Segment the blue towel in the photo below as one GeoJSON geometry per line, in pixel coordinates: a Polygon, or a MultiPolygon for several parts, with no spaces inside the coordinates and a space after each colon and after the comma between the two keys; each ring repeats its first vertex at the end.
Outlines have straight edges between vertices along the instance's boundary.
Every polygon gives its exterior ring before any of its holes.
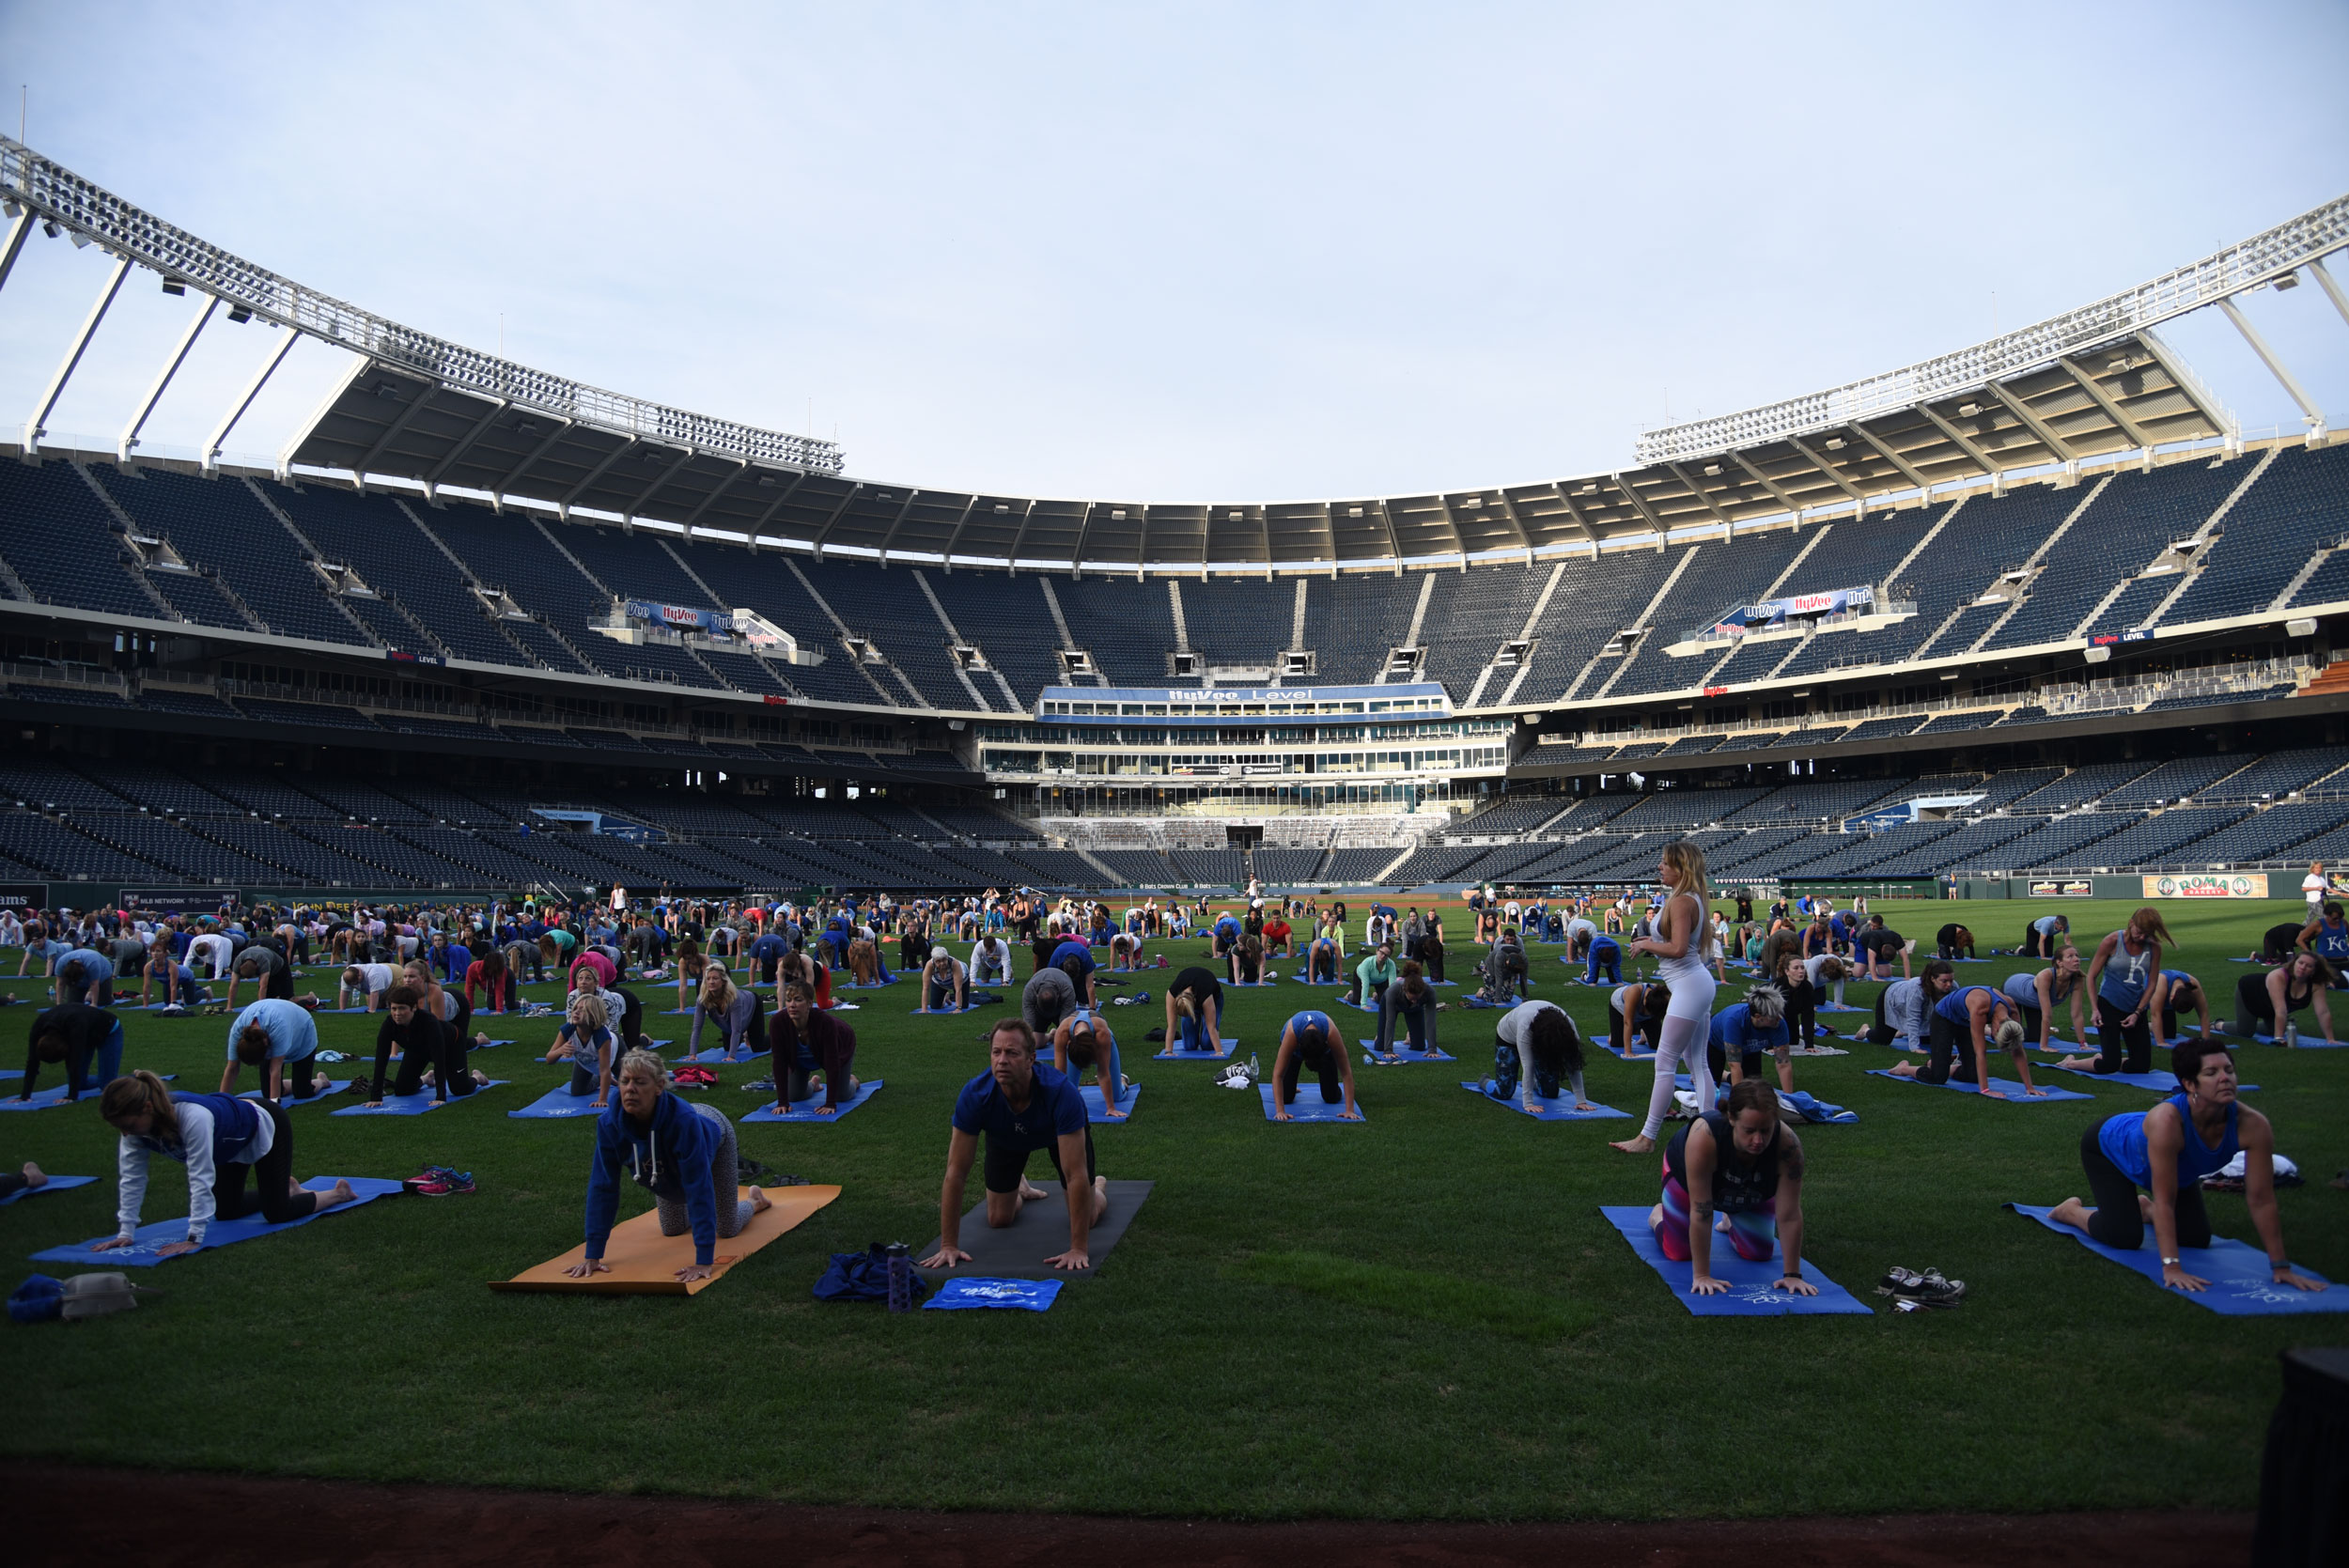
{"type": "MultiPolygon", "coordinates": [[[[2035,1096],[2027,1095],[2021,1083],[1994,1077],[1990,1079],[1991,1088],[2005,1093],[2010,1102],[2033,1105],[2069,1100],[2094,1099],[2092,1095],[2043,1085],[2044,1094],[2035,1096]]],[[[1974,1094],[1980,1094],[1976,1085],[1952,1080],[1937,1085],[1925,1085],[1974,1094]]],[[[1880,1069],[1870,1069],[1870,1076],[1883,1077],[1906,1083],[1922,1083],[1923,1080],[1880,1069]]]]}
{"type": "Polygon", "coordinates": [[[1237,1048],[1238,1041],[1237,1036],[1222,1036],[1222,1051],[1187,1049],[1174,1043],[1168,1044],[1155,1054],[1155,1059],[1165,1060],[1220,1061],[1230,1059],[1237,1048]]]}
{"type": "MultiPolygon", "coordinates": [[[[2056,1070],[2103,1082],[2119,1083],[2166,1095],[2180,1092],[2180,1085],[2174,1074],[2167,1072],[2125,1073],[2100,1074],[2089,1069],[2055,1067],[2056,1070]]],[[[2238,1093],[2257,1091],[2259,1084],[2238,1083],[2238,1093]]]]}
{"type": "MultiPolygon", "coordinates": [[[[65,1097],[69,1091],[70,1084],[59,1083],[34,1091],[29,1099],[22,1099],[15,1094],[0,1094],[0,1111],[32,1111],[67,1103],[65,1097]]],[[[82,1101],[95,1106],[103,1085],[93,1085],[83,1094],[82,1101]]],[[[161,1075],[163,1081],[176,1081],[178,1074],[161,1075]]],[[[22,1073],[12,1073],[8,1077],[22,1079],[22,1073]]]]}
{"type": "Polygon", "coordinates": [[[45,1195],[56,1191],[68,1190],[94,1183],[99,1178],[88,1176],[64,1175],[51,1175],[41,1187],[21,1188],[0,1200],[0,1206],[6,1206],[30,1196],[45,1195]]]}
{"type": "MultiPolygon", "coordinates": [[[[2327,1043],[2320,1038],[2313,1039],[2303,1033],[2295,1049],[2310,1049],[2349,1048],[2349,1042],[2327,1043]]],[[[2253,1037],[2260,1045],[2279,1046],[2280,1042],[2277,1037],[2263,1033],[2257,1033],[2253,1037]]]]}
{"type": "MultiPolygon", "coordinates": [[[[1087,1085],[1080,1089],[1087,1106],[1089,1122],[1097,1125],[1111,1122],[1102,1090],[1097,1085],[1087,1085]]],[[[1128,1086],[1118,1101],[1119,1109],[1125,1111],[1128,1120],[1131,1116],[1142,1088],[1138,1082],[1128,1086]]]]}
{"type": "Polygon", "coordinates": [[[745,1123],[786,1123],[828,1126],[835,1125],[865,1103],[883,1086],[884,1079],[860,1080],[857,1092],[842,1103],[836,1111],[828,1115],[817,1115],[816,1108],[826,1099],[822,1093],[814,1094],[802,1100],[794,1101],[788,1113],[779,1114],[773,1110],[773,1100],[768,1100],[756,1110],[739,1119],[745,1123]]]}
{"type": "MultiPolygon", "coordinates": [[[[2203,1292],[2166,1292],[2222,1315],[2238,1316],[2349,1312],[2349,1290],[2336,1283],[2324,1292],[2308,1292],[2275,1284],[2264,1250],[2233,1239],[2218,1238],[2207,1249],[2183,1248],[2178,1255],[2186,1271],[2209,1281],[2203,1292]]],[[[2010,1203],[2004,1206],[2161,1285],[2163,1270],[2148,1227],[2147,1244],[2130,1252],[2103,1245],[2074,1227],[2051,1220],[2049,1208],[2010,1203]]],[[[2300,1268],[2296,1272],[2322,1280],[2311,1270],[2300,1268]]]]}
{"type": "Polygon", "coordinates": [[[1805,1090],[1780,1094],[1781,1103],[1797,1110],[1808,1124],[1842,1125],[1857,1123],[1859,1119],[1856,1113],[1843,1107],[1819,1100],[1805,1090]]]}
{"type": "MultiPolygon", "coordinates": [[[[1414,1050],[1402,1041],[1396,1041],[1392,1052],[1405,1063],[1451,1062],[1456,1060],[1438,1048],[1427,1050],[1414,1050]]],[[[1376,1051],[1375,1038],[1361,1038],[1357,1042],[1364,1051],[1376,1051]]]]}
{"type": "MultiPolygon", "coordinates": [[[[159,1248],[186,1240],[185,1217],[150,1222],[138,1228],[132,1246],[102,1251],[91,1250],[92,1246],[112,1236],[94,1237],[90,1242],[49,1249],[31,1255],[33,1261],[69,1264],[101,1269],[153,1266],[167,1260],[155,1256],[159,1248]]],[[[323,1216],[316,1212],[303,1219],[280,1224],[266,1223],[257,1214],[234,1220],[214,1219],[208,1227],[204,1243],[194,1252],[175,1255],[188,1256],[303,1225],[323,1216]]],[[[336,1216],[374,1200],[401,1192],[401,1182],[356,1176],[349,1179],[355,1194],[354,1201],[321,1213],[336,1216]]],[[[302,1184],[307,1190],[331,1190],[336,1178],[321,1175],[302,1184]]]]}
{"type": "Polygon", "coordinates": [[[379,1108],[371,1110],[363,1102],[334,1110],[332,1114],[338,1117],[352,1116],[397,1116],[420,1115],[439,1108],[442,1104],[459,1104],[477,1097],[489,1089],[503,1085],[508,1081],[492,1079],[489,1084],[476,1086],[474,1094],[446,1101],[436,1101],[430,1089],[408,1096],[387,1095],[379,1108]]]}
{"type": "MultiPolygon", "coordinates": [[[[1345,1108],[1342,1100],[1334,1103],[1323,1101],[1316,1084],[1300,1083],[1298,1094],[1288,1107],[1293,1122],[1331,1122],[1349,1126],[1343,1113],[1345,1108]]],[[[1274,1122],[1276,1085],[1261,1082],[1258,1086],[1265,1118],[1274,1122]]],[[[1357,1103],[1357,1115],[1366,1121],[1366,1110],[1357,1103]]]]}
{"type": "MultiPolygon", "coordinates": [[[[595,1108],[596,1096],[593,1093],[576,1095],[570,1094],[568,1083],[550,1092],[526,1107],[507,1112],[510,1119],[568,1119],[600,1115],[600,1110],[595,1108]]],[[[618,1090],[614,1087],[611,1098],[616,1099],[618,1090]]]]}
{"type": "MultiPolygon", "coordinates": [[[[353,1079],[330,1079],[330,1087],[325,1091],[298,1098],[280,1102],[283,1109],[311,1104],[334,1094],[346,1092],[353,1079]]],[[[262,1098],[262,1090],[256,1089],[243,1092],[238,1097],[241,1099],[256,1100],[262,1098]]]]}
{"type": "Polygon", "coordinates": [[[1598,1103],[1590,1110],[1577,1110],[1571,1094],[1549,1098],[1536,1097],[1537,1110],[1527,1111],[1517,1095],[1498,1096],[1488,1093],[1480,1082],[1461,1080],[1460,1086],[1477,1094],[1480,1097],[1521,1114],[1543,1122],[1576,1121],[1627,1117],[1628,1113],[1598,1103]]]}
{"type": "Polygon", "coordinates": [[[977,1010],[985,1004],[973,1003],[959,1009],[947,1009],[934,1010],[918,1007],[910,1010],[910,1015],[915,1017],[933,1016],[958,1016],[963,1013],[977,1010]]]}
{"type": "Polygon", "coordinates": [[[1041,1312],[1049,1310],[1066,1281],[1054,1279],[1033,1281],[961,1276],[944,1280],[922,1310],[965,1311],[970,1310],[1016,1310],[1041,1312]]]}
{"type": "Polygon", "coordinates": [[[1691,1293],[1692,1263],[1667,1260],[1648,1221],[1649,1205],[1602,1207],[1601,1213],[1629,1243],[1634,1252],[1670,1284],[1676,1298],[1695,1316],[1874,1314],[1871,1309],[1828,1279],[1809,1260],[1803,1265],[1805,1279],[1819,1290],[1815,1296],[1797,1296],[1772,1288],[1783,1270],[1779,1255],[1752,1262],[1740,1257],[1724,1235],[1713,1237],[1710,1265],[1714,1277],[1732,1286],[1723,1294],[1700,1296],[1691,1293]]]}

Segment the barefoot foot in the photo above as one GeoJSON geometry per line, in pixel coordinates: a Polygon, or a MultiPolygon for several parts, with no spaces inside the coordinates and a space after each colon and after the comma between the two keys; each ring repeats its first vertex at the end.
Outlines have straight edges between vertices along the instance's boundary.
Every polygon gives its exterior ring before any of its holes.
{"type": "Polygon", "coordinates": [[[1610,1143],[1610,1147],[1625,1153],[1641,1154],[1651,1152],[1657,1147],[1655,1141],[1642,1134],[1630,1139],[1610,1143]]]}
{"type": "Polygon", "coordinates": [[[38,1188],[47,1184],[49,1178],[33,1161],[28,1161],[23,1164],[22,1174],[28,1188],[38,1188]]]}
{"type": "Polygon", "coordinates": [[[754,1186],[749,1188],[750,1198],[754,1214],[763,1212],[772,1207],[772,1203],[758,1187],[754,1186]]]}

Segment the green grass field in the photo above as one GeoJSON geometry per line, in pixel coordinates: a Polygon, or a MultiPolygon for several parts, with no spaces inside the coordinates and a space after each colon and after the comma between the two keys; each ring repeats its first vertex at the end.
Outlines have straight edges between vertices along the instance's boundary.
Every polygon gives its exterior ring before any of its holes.
{"type": "MultiPolygon", "coordinates": [[[[2083,1126],[2155,1096],[2099,1085],[2094,1101],[2013,1107],[1862,1076],[1895,1053],[1859,1043],[1845,1057],[1797,1061],[1797,1081],[1862,1119],[1807,1130],[1809,1262],[1865,1298],[1889,1265],[1937,1266],[1971,1286],[1955,1312],[1787,1319],[1694,1319],[1606,1225],[1598,1205],[1654,1201],[1657,1161],[1607,1149],[1636,1123],[1535,1124],[1456,1088],[1489,1066],[1491,1017],[1452,1009],[1440,1027],[1460,1065],[1359,1069],[1367,1126],[1274,1126],[1203,1065],[1148,1060],[1159,1004],[1111,1012],[1145,1095],[1129,1126],[1096,1129],[1104,1172],[1159,1185],[1100,1278],[1070,1283],[1050,1313],[910,1313],[817,1304],[809,1294],[831,1251],[932,1236],[953,1093],[983,1066],[986,1014],[913,1018],[911,985],[858,997],[859,1071],[888,1088],[839,1126],[744,1126],[742,1148],[773,1167],[844,1188],[842,1199],[694,1299],[499,1296],[483,1287],[577,1244],[590,1128],[506,1118],[568,1071],[537,1063],[552,1028],[505,1020],[521,1043],[474,1059],[512,1085],[419,1119],[331,1119],[323,1106],[295,1110],[299,1172],[405,1176],[427,1161],[472,1170],[477,1196],[386,1201],[145,1274],[166,1296],[137,1312],[76,1327],[8,1327],[0,1347],[15,1416],[0,1442],[19,1457],[363,1479],[769,1498],[798,1502],[1172,1515],[1532,1518],[2250,1505],[2282,1347],[2349,1341],[2349,1316],[2221,1319],[1999,1208],[2003,1200],[2051,1203],[2082,1189],[2076,1147],[2083,1126]]],[[[2326,1185],[2349,1159],[2349,1053],[2245,1048],[2245,1076],[2310,1183],[2280,1196],[2296,1262],[2349,1281],[2349,1195],[2326,1185]]],[[[0,1120],[0,1158],[102,1181],[0,1210],[0,1240],[17,1255],[112,1230],[114,1140],[90,1103],[0,1120]]],[[[2184,964],[2228,995],[2258,934],[2296,904],[2166,906],[2184,964]]],[[[127,1063],[179,1073],[180,1088],[216,1087],[226,1022],[129,1017],[127,1063]]],[[[1269,1065],[1281,1020],[1330,993],[1287,985],[1235,993],[1225,1027],[1269,1065]]],[[[1922,938],[1953,914],[2011,947],[2023,905],[1884,905],[1894,925],[1922,938]]],[[[1554,949],[1536,950],[1536,987],[1598,1033],[1605,993],[1567,986],[1554,949]]],[[[1594,1052],[1593,1096],[1638,1112],[1652,1069],[1594,1052]]],[[[711,1099],[739,1117],[765,1061],[725,1068],[711,1099]]],[[[2125,916],[2124,905],[2065,903],[2084,947],[2125,916]]],[[[147,1218],[184,1213],[184,1181],[159,1164],[147,1218]]],[[[321,1017],[327,1046],[371,1050],[369,1019],[321,1017]]],[[[2219,1234],[2253,1238],[2241,1197],[2212,1195],[2219,1234]]],[[[1998,959],[1960,973],[1996,985],[2014,966],[1998,959]]]]}

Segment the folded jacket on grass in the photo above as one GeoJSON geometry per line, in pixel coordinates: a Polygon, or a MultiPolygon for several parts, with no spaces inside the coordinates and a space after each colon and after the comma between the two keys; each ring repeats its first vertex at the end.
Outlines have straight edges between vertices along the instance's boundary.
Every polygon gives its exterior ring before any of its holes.
{"type": "MultiPolygon", "coordinates": [[[[0,1095],[0,1111],[31,1111],[70,1103],[66,1098],[70,1085],[64,1082],[35,1090],[28,1098],[22,1098],[15,1092],[0,1095]]],[[[95,1105],[104,1086],[94,1084],[84,1092],[81,1101],[95,1105]]],[[[177,1074],[162,1075],[163,1081],[176,1081],[177,1074]]],[[[9,1075],[21,1079],[21,1073],[9,1075]]]]}
{"type": "Polygon", "coordinates": [[[1666,1258],[1649,1220],[1650,1206],[1602,1206],[1601,1213],[1626,1239],[1636,1254],[1667,1282],[1676,1298],[1695,1316],[1809,1315],[1874,1315],[1872,1310],[1825,1276],[1814,1262],[1803,1262],[1803,1277],[1819,1294],[1808,1296],[1772,1288],[1783,1272],[1782,1258],[1775,1249],[1767,1259],[1749,1261],[1739,1256],[1728,1237],[1718,1234],[1712,1239],[1710,1266],[1713,1277],[1731,1286],[1724,1294],[1699,1296],[1692,1292],[1693,1264],[1666,1258]]]}
{"type": "MultiPolygon", "coordinates": [[[[1107,1113],[1107,1106],[1101,1088],[1097,1085],[1085,1085],[1080,1091],[1087,1105],[1089,1121],[1097,1125],[1113,1121],[1107,1113]]],[[[1119,1098],[1118,1109],[1130,1118],[1142,1089],[1139,1083],[1128,1083],[1119,1098]]]]}
{"type": "Polygon", "coordinates": [[[1221,1061],[1229,1059],[1237,1048],[1239,1042],[1237,1036],[1223,1036],[1221,1050],[1184,1048],[1174,1044],[1170,1044],[1155,1053],[1156,1059],[1168,1060],[1221,1061]]]}
{"type": "Polygon", "coordinates": [[[99,1178],[88,1176],[65,1175],[50,1175],[44,1184],[37,1188],[23,1188],[0,1200],[0,1206],[6,1206],[23,1199],[74,1188],[91,1184],[99,1178]]]}
{"type": "MultiPolygon", "coordinates": [[[[592,1092],[573,1096],[567,1083],[550,1092],[529,1105],[506,1113],[510,1119],[566,1119],[599,1116],[601,1110],[597,1104],[597,1095],[592,1092]]],[[[617,1088],[612,1090],[612,1097],[616,1099],[617,1088]]]]}
{"type": "MultiPolygon", "coordinates": [[[[282,1107],[288,1108],[313,1104],[347,1091],[352,1079],[330,1079],[327,1090],[296,1098],[280,1102],[282,1107]]],[[[256,1100],[264,1097],[261,1090],[256,1089],[243,1092],[237,1096],[241,1099],[256,1100]]]]}
{"type": "Polygon", "coordinates": [[[1576,1121],[1627,1117],[1628,1113],[1593,1101],[1593,1109],[1587,1110],[1576,1110],[1577,1103],[1571,1094],[1550,1098],[1534,1097],[1535,1110],[1527,1110],[1517,1094],[1500,1097],[1486,1092],[1480,1082],[1462,1080],[1460,1086],[1495,1104],[1540,1121],[1576,1121]]]}
{"type": "MultiPolygon", "coordinates": [[[[1297,1094],[1287,1108],[1293,1122],[1326,1122],[1353,1125],[1366,1119],[1366,1110],[1357,1102],[1356,1116],[1351,1123],[1346,1116],[1344,1101],[1326,1101],[1322,1099],[1317,1083],[1301,1079],[1297,1094]]],[[[1264,1114],[1268,1121],[1276,1121],[1276,1085],[1267,1082],[1258,1084],[1264,1114]]]]}
{"type": "MultiPolygon", "coordinates": [[[[2323,1292],[2306,1292],[2274,1282],[2265,1251],[2234,1239],[2216,1238],[2209,1249],[2182,1248],[2178,1255],[2185,1271],[2208,1281],[2202,1292],[2172,1291],[2167,1292],[2224,1316],[2349,1312],[2349,1289],[2336,1283],[2323,1292]]],[[[2051,1208],[2009,1203],[2006,1207],[2142,1276],[2162,1289],[2162,1266],[2149,1224],[2141,1247],[2128,1252],[2104,1245],[2076,1228],[2051,1219],[2051,1208]]],[[[2314,1271],[2300,1267],[2296,1272],[2321,1279],[2314,1271]]]]}
{"type": "Polygon", "coordinates": [[[968,1276],[947,1279],[923,1307],[923,1311],[1016,1310],[1041,1312],[1049,1310],[1064,1284],[1062,1280],[1021,1280],[968,1276]]]}
{"type": "MultiPolygon", "coordinates": [[[[156,1256],[161,1248],[186,1240],[187,1220],[184,1217],[150,1222],[138,1228],[132,1246],[100,1251],[91,1249],[110,1236],[100,1236],[82,1244],[54,1248],[31,1255],[34,1261],[80,1265],[95,1268],[145,1267],[174,1260],[156,1256]]],[[[214,1219],[207,1227],[206,1237],[197,1253],[309,1224],[317,1219],[335,1217],[376,1199],[400,1193],[401,1182],[375,1178],[349,1177],[355,1201],[283,1223],[270,1224],[257,1214],[231,1220],[214,1219]]],[[[308,1179],[302,1186],[312,1191],[331,1190],[337,1177],[324,1176],[308,1179]]]]}
{"type": "MultiPolygon", "coordinates": [[[[1456,1060],[1437,1048],[1423,1050],[1413,1049],[1401,1040],[1392,1046],[1392,1053],[1406,1063],[1451,1062],[1456,1060]]],[[[1358,1043],[1364,1051],[1375,1051],[1377,1048],[1375,1038],[1361,1038],[1358,1043]]]]}
{"type": "MultiPolygon", "coordinates": [[[[695,1244],[690,1232],[674,1236],[661,1234],[658,1209],[644,1212],[615,1226],[607,1240],[602,1259],[608,1269],[576,1280],[564,1271],[585,1259],[585,1243],[508,1280],[489,1281],[493,1291],[597,1295],[653,1295],[689,1296],[713,1284],[745,1258],[793,1229],[838,1197],[840,1187],[809,1185],[764,1189],[772,1205],[754,1216],[739,1234],[717,1240],[710,1277],[691,1282],[677,1281],[676,1272],[695,1263],[695,1244]]],[[[748,1186],[738,1189],[738,1201],[749,1198],[748,1186]]]]}
{"type": "MultiPolygon", "coordinates": [[[[988,1226],[984,1198],[965,1212],[959,1229],[958,1246],[971,1259],[947,1269],[917,1268],[928,1283],[971,1277],[1030,1280],[1080,1280],[1097,1276],[1105,1258],[1123,1237],[1156,1183],[1149,1181],[1109,1181],[1107,1210],[1089,1231],[1087,1245],[1089,1266],[1084,1271],[1051,1268],[1045,1261],[1068,1250],[1069,1225],[1066,1188],[1050,1167],[1030,1171],[1029,1179],[1048,1195],[1024,1203],[1014,1224],[1000,1229],[988,1226]]],[[[937,1237],[912,1254],[916,1262],[937,1254],[941,1238],[937,1237]]],[[[1031,1157],[1032,1168],[1041,1163],[1041,1156],[1031,1157]]]]}
{"type": "MultiPolygon", "coordinates": [[[[1995,1078],[1990,1080],[1990,1089],[2004,1093],[2010,1102],[2034,1105],[2067,1100],[2093,1099],[2092,1095],[2040,1084],[2041,1094],[2029,1095],[2020,1082],[1995,1078]]],[[[1870,1069],[1870,1075],[1890,1079],[1896,1081],[1961,1092],[1981,1096],[1977,1085],[1953,1079],[1938,1085],[1927,1084],[1921,1079],[1883,1069],[1870,1069]]]]}
{"type": "Polygon", "coordinates": [[[445,1105],[462,1104],[476,1098],[489,1090],[511,1081],[492,1079],[490,1083],[476,1086],[473,1094],[437,1102],[431,1090],[425,1090],[410,1096],[387,1095],[380,1106],[371,1109],[364,1103],[348,1106],[331,1112],[337,1117],[359,1116],[403,1116],[423,1114],[445,1105]]]}
{"type": "MultiPolygon", "coordinates": [[[[2167,1095],[2178,1093],[2181,1087],[2175,1075],[2169,1072],[2129,1073],[2125,1072],[2099,1073],[2088,1068],[2069,1068],[2058,1066],[2054,1070],[2097,1081],[2122,1084],[2167,1095]]],[[[2251,1083],[2238,1083],[2238,1093],[2255,1092],[2261,1086],[2251,1083]]]]}
{"type": "Polygon", "coordinates": [[[857,1091],[843,1102],[835,1112],[819,1114],[817,1109],[827,1103],[826,1094],[820,1090],[804,1099],[793,1101],[787,1113],[778,1113],[771,1099],[739,1120],[745,1123],[788,1123],[825,1126],[834,1125],[865,1103],[884,1086],[884,1079],[860,1080],[857,1091]]]}

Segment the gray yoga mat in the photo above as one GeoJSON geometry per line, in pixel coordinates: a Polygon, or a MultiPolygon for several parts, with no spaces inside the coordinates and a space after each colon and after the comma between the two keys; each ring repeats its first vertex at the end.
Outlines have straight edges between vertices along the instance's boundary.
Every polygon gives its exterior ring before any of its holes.
{"type": "MultiPolygon", "coordinates": [[[[997,1230],[986,1223],[984,1197],[964,1214],[958,1245],[972,1259],[950,1269],[917,1269],[923,1278],[933,1285],[944,1279],[966,1276],[1038,1280],[1080,1280],[1097,1275],[1108,1253],[1119,1242],[1155,1184],[1151,1181],[1110,1181],[1108,1211],[1089,1234],[1087,1250],[1092,1266],[1081,1272],[1050,1267],[1043,1260],[1067,1250],[1068,1218],[1065,1193],[1047,1172],[1043,1179],[1030,1178],[1050,1196],[1025,1204],[1015,1225],[997,1230]]],[[[936,1253],[941,1238],[936,1238],[914,1254],[917,1260],[936,1253]]]]}

